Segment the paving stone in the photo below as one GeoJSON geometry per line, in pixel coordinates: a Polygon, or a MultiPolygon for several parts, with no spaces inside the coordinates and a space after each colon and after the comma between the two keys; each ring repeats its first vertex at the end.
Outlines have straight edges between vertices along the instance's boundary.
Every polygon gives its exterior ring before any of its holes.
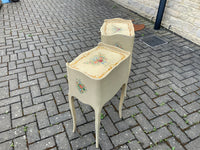
{"type": "Polygon", "coordinates": [[[131,97],[139,95],[143,93],[143,91],[139,88],[132,90],[127,92],[128,97],[131,97]]]}
{"type": "MultiPolygon", "coordinates": [[[[99,138],[99,143],[101,148],[106,150],[107,149],[112,149],[113,147],[112,143],[111,142],[104,129],[100,129],[99,138]]],[[[95,148],[96,150],[96,147],[95,148]]]]}
{"type": "Polygon", "coordinates": [[[37,97],[41,95],[40,89],[38,85],[35,85],[30,87],[32,96],[33,98],[36,97],[37,97]]]}
{"type": "Polygon", "coordinates": [[[132,131],[128,130],[123,132],[122,132],[115,136],[111,137],[111,139],[112,143],[116,146],[126,143],[127,141],[135,139],[135,138],[131,132],[132,131]]]}
{"type": "Polygon", "coordinates": [[[183,97],[188,103],[192,102],[198,99],[199,99],[199,95],[196,94],[196,93],[193,93],[189,94],[183,97]]]}
{"type": "MultiPolygon", "coordinates": [[[[53,124],[59,123],[71,118],[71,115],[69,111],[67,112],[66,112],[50,117],[49,116],[50,123],[53,124]]],[[[77,119],[78,121],[78,116],[77,119]]]]}
{"type": "Polygon", "coordinates": [[[54,98],[55,96],[56,104],[59,105],[65,103],[66,103],[66,101],[64,95],[63,96],[62,92],[57,92],[53,93],[54,98]]]}
{"type": "Polygon", "coordinates": [[[40,111],[44,109],[45,109],[43,102],[42,104],[40,104],[34,105],[30,107],[24,108],[24,115],[32,114],[38,111],[40,111]]]}
{"type": "Polygon", "coordinates": [[[50,127],[42,129],[43,130],[40,130],[41,139],[52,136],[53,135],[64,131],[64,129],[62,125],[63,124],[57,124],[59,125],[54,125],[50,127]]]}
{"type": "Polygon", "coordinates": [[[188,114],[181,106],[176,103],[177,102],[172,101],[172,102],[167,103],[170,105],[168,106],[172,106],[170,107],[175,110],[180,116],[183,116],[188,114]]]}
{"type": "Polygon", "coordinates": [[[130,142],[129,141],[128,145],[130,149],[131,150],[142,150],[143,149],[138,142],[138,141],[135,140],[130,142]]]}
{"type": "Polygon", "coordinates": [[[0,132],[5,131],[9,129],[11,129],[11,122],[10,113],[6,114],[4,114],[0,115],[0,121],[1,119],[0,124],[0,132]]]}
{"type": "Polygon", "coordinates": [[[153,126],[157,128],[158,128],[167,124],[171,122],[172,121],[168,116],[164,115],[163,115],[161,116],[160,116],[150,121],[153,126]]]}
{"type": "Polygon", "coordinates": [[[19,136],[21,136],[25,134],[24,129],[23,127],[21,127],[13,129],[3,132],[0,133],[0,143],[1,143],[8,140],[14,139],[19,136]]]}
{"type": "Polygon", "coordinates": [[[6,142],[5,142],[1,144],[0,145],[1,149],[4,150],[10,150],[14,149],[10,146],[12,143],[12,141],[8,141],[6,142]]]}
{"type": "Polygon", "coordinates": [[[160,141],[161,140],[168,138],[170,135],[171,137],[171,134],[167,128],[165,127],[163,127],[161,128],[156,131],[149,134],[149,136],[152,140],[155,144],[156,143],[160,141]]]}
{"type": "Polygon", "coordinates": [[[120,132],[130,128],[137,125],[137,123],[134,118],[130,117],[130,118],[125,119],[127,120],[121,121],[119,122],[115,124],[115,125],[120,132]]]}
{"type": "Polygon", "coordinates": [[[29,144],[29,149],[32,150],[41,149],[45,149],[50,148],[55,146],[55,142],[53,138],[54,137],[49,137],[51,138],[44,139],[35,143],[31,144],[30,146],[29,144]]]}
{"type": "Polygon", "coordinates": [[[10,87],[9,85],[10,90],[14,90],[18,89],[19,84],[18,86],[18,80],[16,79],[12,79],[14,80],[9,80],[9,83],[10,87]]]}
{"type": "Polygon", "coordinates": [[[20,97],[18,96],[14,97],[13,97],[6,99],[1,100],[0,107],[3,106],[5,106],[13,103],[18,102],[20,101],[20,97]]]}
{"type": "Polygon", "coordinates": [[[22,136],[20,137],[19,137],[15,139],[14,140],[14,148],[17,150],[28,150],[26,143],[26,136],[22,136]]]}
{"type": "Polygon", "coordinates": [[[31,122],[35,121],[35,117],[32,113],[32,115],[25,116],[17,119],[12,120],[13,127],[16,127],[27,124],[31,122]]]}
{"type": "Polygon", "coordinates": [[[64,122],[65,129],[69,139],[70,140],[74,139],[80,136],[79,135],[76,130],[74,134],[73,131],[73,124],[72,120],[67,120],[69,121],[64,122]]]}
{"type": "Polygon", "coordinates": [[[107,106],[109,107],[105,107],[105,109],[107,112],[107,113],[110,117],[113,122],[116,122],[120,120],[118,112],[114,109],[112,105],[107,106]]]}
{"type": "Polygon", "coordinates": [[[15,103],[11,105],[12,119],[14,119],[22,116],[22,109],[20,101],[19,103],[15,103]]]}
{"type": "Polygon", "coordinates": [[[95,123],[93,122],[89,122],[91,123],[87,123],[83,125],[78,127],[80,134],[83,135],[91,132],[95,132],[95,123]]]}
{"type": "Polygon", "coordinates": [[[8,113],[10,110],[9,106],[3,106],[5,107],[0,107],[0,115],[6,113],[8,113]]]}
{"type": "Polygon", "coordinates": [[[170,124],[169,126],[169,130],[171,130],[171,131],[176,137],[177,138],[183,143],[187,143],[189,140],[189,139],[184,132],[181,131],[180,128],[179,128],[174,124],[170,124]]]}
{"type": "Polygon", "coordinates": [[[137,121],[143,129],[144,130],[148,132],[152,131],[153,129],[153,127],[148,121],[142,114],[139,114],[135,117],[137,121]]]}
{"type": "MultiPolygon", "coordinates": [[[[122,110],[122,115],[123,119],[127,118],[133,115],[134,114],[140,113],[139,112],[139,111],[137,107],[135,106],[133,107],[132,107],[128,109],[122,110]]],[[[116,114],[117,116],[115,117],[118,117],[118,114],[116,114]]]]}
{"type": "Polygon", "coordinates": [[[198,110],[200,108],[200,104],[196,102],[193,102],[189,104],[184,106],[183,108],[189,113],[191,113],[198,110]]]}
{"type": "Polygon", "coordinates": [[[193,114],[188,115],[186,119],[189,121],[189,124],[192,124],[190,125],[200,122],[200,113],[198,112],[195,113],[191,113],[193,114]]]}
{"type": "Polygon", "coordinates": [[[92,134],[88,134],[84,136],[75,140],[71,141],[72,148],[75,150],[78,149],[85,147],[89,145],[91,145],[91,142],[92,144],[95,140],[93,135],[92,134]]]}
{"type": "Polygon", "coordinates": [[[184,150],[184,149],[181,144],[177,141],[176,140],[173,136],[172,138],[169,138],[168,141],[171,147],[173,147],[177,150],[184,150]]]}
{"type": "Polygon", "coordinates": [[[7,67],[2,67],[4,68],[0,68],[1,72],[0,71],[0,76],[4,76],[8,74],[7,67]]]}
{"type": "Polygon", "coordinates": [[[154,113],[144,104],[142,103],[143,104],[139,104],[138,107],[145,116],[149,119],[151,119],[155,117],[154,113]]]}
{"type": "Polygon", "coordinates": [[[189,127],[191,128],[185,131],[185,132],[188,136],[189,137],[192,139],[193,139],[199,136],[200,134],[200,124],[196,124],[198,125],[195,125],[191,127],[189,127]]]}
{"type": "Polygon", "coordinates": [[[189,142],[186,146],[185,144],[186,149],[195,150],[200,149],[200,144],[199,140],[200,142],[200,137],[199,137],[193,141],[189,142]]]}
{"type": "Polygon", "coordinates": [[[102,124],[105,130],[109,137],[110,136],[111,136],[118,133],[118,132],[114,125],[108,116],[106,116],[102,121],[101,119],[101,124],[102,124]]]}
{"type": "Polygon", "coordinates": [[[36,141],[40,140],[39,133],[39,131],[37,127],[37,125],[34,121],[34,123],[29,124],[24,127],[27,128],[27,137],[28,143],[32,143],[36,141]]]}
{"type": "Polygon", "coordinates": [[[47,110],[48,116],[52,116],[58,114],[58,111],[54,100],[50,100],[52,101],[45,102],[45,103],[47,110]]]}
{"type": "Polygon", "coordinates": [[[0,96],[0,100],[3,99],[10,97],[9,96],[9,94],[8,87],[4,87],[0,88],[0,90],[1,95],[0,96]]]}
{"type": "Polygon", "coordinates": [[[124,101],[124,105],[127,107],[135,106],[136,105],[142,102],[138,97],[133,97],[135,98],[131,98],[124,101]]]}
{"type": "Polygon", "coordinates": [[[16,95],[21,95],[29,92],[29,88],[27,87],[25,88],[23,88],[15,90],[10,92],[11,97],[18,96],[16,95]]]}
{"type": "Polygon", "coordinates": [[[32,99],[30,93],[26,93],[26,94],[21,95],[22,103],[23,108],[24,107],[31,106],[32,104],[32,99]]]}
{"type": "Polygon", "coordinates": [[[182,128],[180,129],[184,129],[188,127],[188,126],[182,118],[177,115],[177,113],[173,112],[171,112],[167,115],[170,115],[168,116],[182,128]]]}
{"type": "Polygon", "coordinates": [[[49,100],[53,99],[53,98],[52,94],[48,94],[48,95],[41,96],[36,98],[33,98],[33,103],[36,104],[37,104],[48,101],[49,100]]]}
{"type": "Polygon", "coordinates": [[[65,111],[69,111],[70,110],[69,103],[65,103],[67,104],[63,104],[59,106],[58,105],[58,109],[60,113],[65,111]]]}
{"type": "MultiPolygon", "coordinates": [[[[157,145],[153,147],[153,149],[154,150],[167,150],[171,148],[166,144],[164,143],[157,145]]],[[[152,148],[150,148],[146,150],[151,150],[152,148]]]]}
{"type": "Polygon", "coordinates": [[[153,111],[157,116],[164,114],[170,111],[171,109],[166,103],[165,105],[154,108],[153,111]]]}
{"type": "Polygon", "coordinates": [[[133,127],[132,131],[136,138],[141,144],[142,147],[144,148],[148,147],[151,143],[150,139],[148,137],[143,131],[141,128],[141,127],[138,126],[134,128],[133,127]]]}
{"type": "MultiPolygon", "coordinates": [[[[170,101],[171,101],[171,99],[168,95],[164,95],[164,96],[159,97],[153,100],[159,105],[163,103],[166,103],[170,101]]],[[[159,94],[159,93],[158,92],[158,94],[159,94]]]]}
{"type": "Polygon", "coordinates": [[[150,98],[145,94],[144,94],[140,96],[143,102],[150,108],[156,107],[156,105],[154,101],[153,102],[151,98],[150,98]]]}
{"type": "Polygon", "coordinates": [[[49,126],[50,123],[49,122],[47,114],[45,110],[44,111],[36,112],[37,121],[39,128],[39,129],[49,126]]]}
{"type": "Polygon", "coordinates": [[[55,136],[55,137],[58,149],[63,150],[71,150],[71,148],[68,140],[65,133],[62,133],[55,136]]]}

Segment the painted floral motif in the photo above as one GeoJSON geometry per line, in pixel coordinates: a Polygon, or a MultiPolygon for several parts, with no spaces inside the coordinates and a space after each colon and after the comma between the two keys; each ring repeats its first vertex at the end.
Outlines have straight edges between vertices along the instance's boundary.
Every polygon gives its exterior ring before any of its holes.
{"type": "Polygon", "coordinates": [[[121,31],[122,29],[118,27],[114,26],[113,25],[112,31],[115,33],[121,31]]]}
{"type": "Polygon", "coordinates": [[[84,84],[82,84],[80,80],[77,80],[76,82],[78,89],[81,94],[85,92],[86,92],[86,88],[84,84]]]}
{"type": "Polygon", "coordinates": [[[97,54],[99,55],[94,55],[92,58],[91,57],[89,61],[88,61],[84,63],[91,64],[103,64],[107,63],[105,56],[101,55],[103,54],[97,54]]]}
{"type": "Polygon", "coordinates": [[[120,48],[123,49],[120,44],[116,43],[115,46],[120,48]]]}

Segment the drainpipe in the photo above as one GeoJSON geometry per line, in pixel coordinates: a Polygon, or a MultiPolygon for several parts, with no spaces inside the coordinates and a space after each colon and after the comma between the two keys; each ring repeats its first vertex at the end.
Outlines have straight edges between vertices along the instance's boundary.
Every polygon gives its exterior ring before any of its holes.
{"type": "Polygon", "coordinates": [[[154,27],[155,30],[159,30],[160,28],[161,23],[164,11],[167,0],[160,0],[160,2],[157,14],[156,21],[154,27]]]}

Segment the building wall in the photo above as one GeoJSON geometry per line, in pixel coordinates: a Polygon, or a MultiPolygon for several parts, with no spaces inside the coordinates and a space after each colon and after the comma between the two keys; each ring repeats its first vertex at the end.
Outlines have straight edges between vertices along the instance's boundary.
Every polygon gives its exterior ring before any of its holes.
{"type": "MultiPolygon", "coordinates": [[[[165,12],[163,17],[162,24],[165,27],[187,39],[192,41],[200,45],[200,0],[168,0],[166,5],[165,12]]],[[[131,10],[151,20],[155,21],[159,4],[160,0],[112,0],[131,10]]]]}

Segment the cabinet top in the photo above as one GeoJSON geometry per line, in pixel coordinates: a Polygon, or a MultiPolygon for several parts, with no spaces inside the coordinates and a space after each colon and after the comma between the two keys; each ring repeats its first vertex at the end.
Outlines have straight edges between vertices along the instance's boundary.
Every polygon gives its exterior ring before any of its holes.
{"type": "Polygon", "coordinates": [[[130,57],[130,53],[113,46],[108,45],[101,43],[98,46],[92,49],[81,54],[68,65],[73,69],[77,70],[87,75],[92,78],[99,79],[103,78],[104,77],[113,69],[117,66],[123,61],[128,58],[129,55],[130,57]]]}
{"type": "Polygon", "coordinates": [[[127,20],[119,18],[116,18],[112,19],[108,19],[104,20],[104,22],[100,30],[101,30],[101,34],[104,35],[115,35],[117,34],[129,36],[133,36],[135,35],[134,31],[134,27],[131,20],[127,20]]]}

